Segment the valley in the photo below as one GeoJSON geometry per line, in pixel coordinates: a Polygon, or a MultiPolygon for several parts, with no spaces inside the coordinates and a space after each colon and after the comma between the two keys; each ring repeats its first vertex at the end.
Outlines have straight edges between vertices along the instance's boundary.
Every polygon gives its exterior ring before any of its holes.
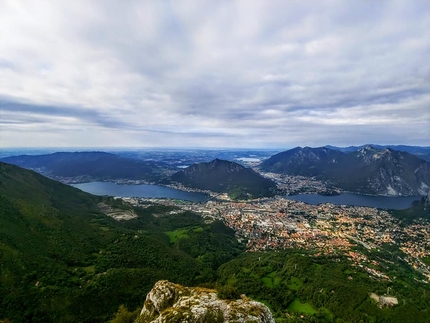
{"type": "Polygon", "coordinates": [[[248,155],[236,158],[250,168],[234,162],[216,159],[175,170],[161,161],[141,161],[100,154],[83,154],[82,161],[77,154],[38,156],[8,158],[35,170],[31,171],[0,162],[0,292],[6,296],[0,304],[0,313],[11,322],[40,322],[53,320],[60,322],[106,322],[120,316],[137,318],[144,299],[156,282],[164,279],[187,286],[198,286],[236,297],[243,294],[268,306],[276,322],[282,323],[305,322],[404,322],[405,316],[413,317],[416,322],[427,322],[430,300],[427,292],[430,279],[430,230],[429,197],[423,197],[406,210],[387,210],[368,207],[326,204],[312,205],[293,200],[284,194],[300,192],[342,196],[343,191],[326,179],[310,176],[261,171],[269,156],[259,159],[248,155]],[[112,188],[105,191],[91,191],[101,196],[90,195],[75,188],[47,178],[34,171],[71,183],[84,179],[84,183],[73,185],[84,188],[93,185],[112,188]],[[155,187],[180,194],[171,198],[147,194],[155,187]],[[139,185],[144,177],[158,175],[156,182],[163,185],[139,185]],[[209,198],[187,201],[185,194],[208,194],[209,198]],[[102,155],[107,158],[98,169],[98,162],[102,155]],[[150,190],[139,197],[139,190],[144,187],[150,190]],[[22,303],[28,304],[25,312],[19,307],[22,303]],[[115,169],[115,176],[109,176],[109,169],[115,169]],[[91,299],[99,299],[97,304],[92,304],[91,299]]]}

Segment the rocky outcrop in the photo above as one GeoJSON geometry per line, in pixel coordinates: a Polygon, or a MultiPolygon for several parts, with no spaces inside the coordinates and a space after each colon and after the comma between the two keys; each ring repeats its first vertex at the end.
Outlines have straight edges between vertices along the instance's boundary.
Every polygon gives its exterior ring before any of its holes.
{"type": "Polygon", "coordinates": [[[268,308],[263,304],[249,299],[244,296],[237,300],[222,300],[218,298],[215,290],[196,287],[192,288],[186,287],[163,280],[156,283],[151,291],[147,295],[143,308],[136,323],[171,323],[175,322],[192,323],[206,323],[237,322],[273,323],[275,322],[268,308]]]}

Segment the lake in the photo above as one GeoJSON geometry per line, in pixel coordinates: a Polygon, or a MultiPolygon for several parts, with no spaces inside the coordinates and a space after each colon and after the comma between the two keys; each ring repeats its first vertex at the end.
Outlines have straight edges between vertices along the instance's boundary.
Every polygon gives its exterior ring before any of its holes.
{"type": "Polygon", "coordinates": [[[387,209],[397,209],[399,210],[409,208],[412,202],[421,198],[419,197],[398,197],[376,196],[365,195],[350,193],[345,193],[335,196],[326,196],[314,194],[301,194],[284,197],[293,200],[300,201],[313,205],[325,203],[330,203],[338,205],[343,205],[366,206],[387,209]]]}
{"type": "Polygon", "coordinates": [[[196,202],[201,202],[207,200],[208,198],[207,194],[196,192],[188,192],[158,185],[147,185],[143,184],[139,185],[122,185],[110,182],[88,182],[90,183],[73,184],[72,186],[82,190],[83,191],[96,195],[104,195],[124,197],[133,197],[156,198],[167,198],[185,200],[196,202]]]}
{"type": "MultiPolygon", "coordinates": [[[[202,202],[208,199],[207,194],[196,192],[188,192],[158,185],[122,185],[110,182],[88,182],[90,183],[73,184],[73,186],[91,194],[98,195],[104,195],[126,197],[161,198],[167,198],[185,200],[196,202],[202,202]]],[[[340,205],[346,205],[365,206],[388,209],[405,209],[409,207],[413,201],[421,197],[395,197],[375,196],[363,195],[351,193],[345,193],[335,196],[325,196],[313,194],[301,194],[290,196],[285,196],[285,198],[304,202],[313,205],[325,203],[330,203],[340,205]]]]}

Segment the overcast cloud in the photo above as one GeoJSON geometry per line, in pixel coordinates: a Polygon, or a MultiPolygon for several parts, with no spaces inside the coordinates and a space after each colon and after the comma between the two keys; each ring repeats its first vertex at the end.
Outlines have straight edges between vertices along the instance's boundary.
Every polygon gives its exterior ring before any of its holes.
{"type": "Polygon", "coordinates": [[[295,146],[352,145],[369,143],[423,145],[430,145],[430,1],[361,1],[249,1],[32,1],[7,0],[0,2],[0,147],[99,147],[103,146],[178,147],[234,147],[287,148],[295,146]]]}

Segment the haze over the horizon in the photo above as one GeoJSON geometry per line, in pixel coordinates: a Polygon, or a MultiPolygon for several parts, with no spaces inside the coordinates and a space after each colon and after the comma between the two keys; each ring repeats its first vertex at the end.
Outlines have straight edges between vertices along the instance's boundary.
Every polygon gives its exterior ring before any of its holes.
{"type": "Polygon", "coordinates": [[[267,148],[334,145],[345,146],[369,143],[418,145],[430,146],[430,1],[341,1],[31,1],[8,0],[0,2],[0,147],[244,147],[267,148]]]}

